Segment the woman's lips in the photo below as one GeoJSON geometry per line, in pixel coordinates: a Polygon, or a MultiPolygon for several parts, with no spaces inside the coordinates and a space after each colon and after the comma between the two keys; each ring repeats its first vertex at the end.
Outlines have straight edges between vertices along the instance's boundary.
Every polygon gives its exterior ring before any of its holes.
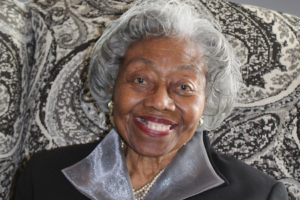
{"type": "Polygon", "coordinates": [[[138,116],[140,117],[135,117],[134,120],[135,124],[144,132],[148,135],[154,137],[161,137],[167,135],[171,132],[171,130],[175,128],[177,125],[171,121],[166,119],[158,118],[150,116],[138,116]]]}

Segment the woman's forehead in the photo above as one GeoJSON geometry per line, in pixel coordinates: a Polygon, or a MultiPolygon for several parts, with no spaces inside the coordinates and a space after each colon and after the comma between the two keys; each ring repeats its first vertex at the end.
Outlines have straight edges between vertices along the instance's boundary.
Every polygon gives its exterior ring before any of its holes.
{"type": "Polygon", "coordinates": [[[124,56],[124,60],[123,64],[126,66],[132,64],[142,64],[151,66],[156,67],[160,67],[170,65],[176,70],[192,70],[197,73],[203,71],[205,61],[204,57],[201,52],[197,45],[187,41],[185,39],[173,38],[151,38],[139,41],[133,44],[126,52],[124,56]]]}

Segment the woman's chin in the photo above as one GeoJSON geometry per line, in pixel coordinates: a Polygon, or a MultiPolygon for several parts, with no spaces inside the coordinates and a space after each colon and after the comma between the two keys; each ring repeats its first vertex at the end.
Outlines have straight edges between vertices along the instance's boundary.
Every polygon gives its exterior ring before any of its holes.
{"type": "Polygon", "coordinates": [[[148,145],[150,144],[145,145],[141,145],[141,143],[137,143],[137,145],[133,144],[132,147],[128,147],[131,148],[138,154],[138,155],[146,157],[157,158],[162,157],[167,155],[174,150],[169,146],[171,145],[148,145]]]}

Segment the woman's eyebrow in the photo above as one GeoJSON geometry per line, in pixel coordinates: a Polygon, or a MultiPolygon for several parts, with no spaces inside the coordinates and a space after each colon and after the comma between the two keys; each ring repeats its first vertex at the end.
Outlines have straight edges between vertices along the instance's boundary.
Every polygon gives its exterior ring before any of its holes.
{"type": "Polygon", "coordinates": [[[131,60],[130,61],[127,65],[129,65],[133,63],[140,62],[147,64],[145,65],[150,65],[156,68],[158,67],[155,63],[149,60],[142,58],[135,58],[131,60]]]}
{"type": "Polygon", "coordinates": [[[177,70],[186,70],[186,69],[194,71],[198,76],[201,76],[201,70],[197,67],[193,65],[184,65],[176,67],[177,70]]]}
{"type": "MultiPolygon", "coordinates": [[[[186,69],[194,71],[198,76],[201,76],[201,70],[197,67],[193,65],[184,65],[180,66],[176,66],[175,69],[178,70],[186,70],[186,69]]],[[[141,62],[147,64],[145,65],[149,65],[155,68],[159,68],[160,67],[153,62],[149,60],[142,58],[136,58],[132,60],[127,64],[127,65],[137,62],[141,62]]]]}

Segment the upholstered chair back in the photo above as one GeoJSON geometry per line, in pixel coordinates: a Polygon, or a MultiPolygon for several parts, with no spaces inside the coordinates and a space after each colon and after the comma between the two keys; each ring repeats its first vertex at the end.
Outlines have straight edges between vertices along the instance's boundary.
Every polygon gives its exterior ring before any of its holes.
{"type": "MultiPolygon", "coordinates": [[[[11,189],[15,179],[26,164],[31,155],[39,151],[94,141],[103,138],[109,129],[105,114],[97,109],[90,95],[86,81],[91,49],[104,30],[108,22],[118,17],[134,3],[132,0],[109,0],[105,1],[91,0],[34,0],[24,4],[14,0],[1,0],[0,5],[0,199],[9,199],[11,189]]],[[[187,0],[198,10],[202,10],[218,19],[226,36],[236,51],[243,65],[241,69],[243,80],[236,107],[231,114],[216,130],[209,132],[212,144],[217,151],[237,158],[265,172],[286,185],[290,199],[300,199],[300,59],[300,17],[252,6],[222,1],[198,0],[187,0]]]]}

